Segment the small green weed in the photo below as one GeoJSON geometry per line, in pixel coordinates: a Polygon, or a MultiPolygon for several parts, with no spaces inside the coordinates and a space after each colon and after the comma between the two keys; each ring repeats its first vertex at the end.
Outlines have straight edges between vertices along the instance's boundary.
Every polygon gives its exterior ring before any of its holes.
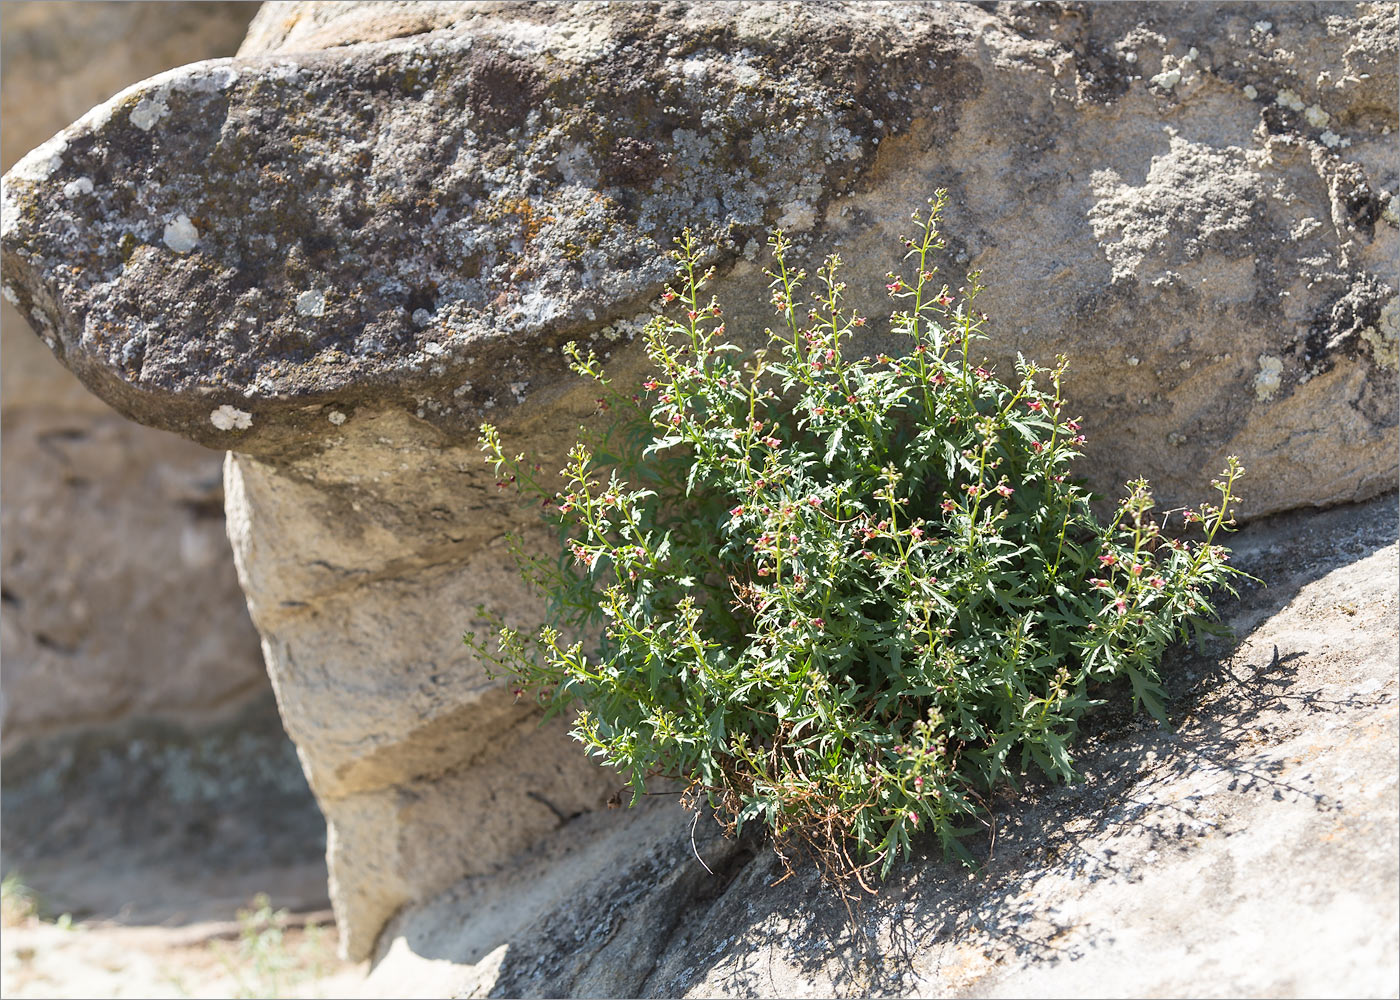
{"type": "Polygon", "coordinates": [[[504,487],[513,482],[559,526],[560,554],[515,552],[526,576],[551,602],[553,621],[530,636],[500,622],[494,645],[466,636],[475,650],[553,712],[576,709],[575,735],[593,755],[623,771],[638,796],[652,777],[679,778],[737,828],[759,822],[784,845],[807,847],[828,873],[859,880],[871,864],[887,869],[917,831],[931,830],[947,852],[971,860],[962,840],[985,814],[985,792],[1034,768],[1058,780],[1074,778],[1069,744],[1104,683],[1126,677],[1135,703],[1165,722],[1157,665],[1168,643],[1215,630],[1211,593],[1235,574],[1215,536],[1230,525],[1240,465],[1232,458],[1218,483],[1219,502],[1156,519],[1147,482],[1133,481],[1111,520],[1101,524],[1070,468],[1085,438],[1062,404],[1063,357],[1048,371],[1022,359],[1006,384],[971,352],[987,318],[974,308],[977,276],[956,290],[935,282],[942,192],[904,245],[914,273],[889,276],[887,289],[900,306],[888,322],[909,344],[902,357],[861,355],[855,337],[868,320],[844,307],[839,256],[826,257],[808,304],[799,304],[805,273],[790,269],[782,233],[772,238],[771,296],[781,323],[765,351],[749,358],[727,339],[722,308],[702,293],[710,276],[688,231],[678,242],[678,281],[663,297],[679,314],[655,318],[644,334],[654,371],[637,394],[616,391],[594,355],[570,351],[576,371],[597,382],[614,423],[572,450],[560,484],[546,482],[522,454],[509,458],[494,427],[482,425],[482,444],[504,487]],[[1196,540],[1162,534],[1171,517],[1196,540]],[[598,636],[592,647],[564,636],[598,636]]]}
{"type": "Polygon", "coordinates": [[[39,917],[40,901],[37,893],[25,883],[21,874],[16,871],[10,871],[0,881],[0,923],[4,926],[17,926],[39,917]]]}
{"type": "Polygon", "coordinates": [[[322,929],[314,923],[306,925],[299,947],[290,947],[285,935],[289,913],[284,909],[274,911],[267,893],[259,893],[253,898],[252,907],[238,911],[239,937],[236,949],[216,942],[216,953],[237,984],[236,996],[240,998],[282,997],[303,983],[318,979],[323,975],[322,954],[325,950],[322,929]]]}

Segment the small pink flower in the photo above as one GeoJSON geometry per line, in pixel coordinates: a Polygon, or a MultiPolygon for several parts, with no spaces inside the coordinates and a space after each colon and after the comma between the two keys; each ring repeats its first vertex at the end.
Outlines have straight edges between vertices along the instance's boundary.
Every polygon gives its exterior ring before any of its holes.
{"type": "Polygon", "coordinates": [[[658,388],[659,383],[654,380],[649,380],[643,383],[643,388],[650,391],[658,388]]]}
{"type": "Polygon", "coordinates": [[[911,536],[916,539],[921,539],[923,536],[923,530],[919,526],[915,526],[910,529],[911,536]]]}
{"type": "Polygon", "coordinates": [[[1114,603],[1115,608],[1121,613],[1126,611],[1127,607],[1126,599],[1119,597],[1114,603]]]}
{"type": "Polygon", "coordinates": [[[916,813],[911,810],[908,814],[908,819],[911,825],[916,826],[918,825],[918,817],[916,813]]]}
{"type": "Polygon", "coordinates": [[[1043,405],[1041,401],[1037,400],[1028,400],[1026,403],[1027,408],[1032,412],[1039,412],[1043,410],[1043,405]]]}
{"type": "Polygon", "coordinates": [[[744,511],[744,507],[741,505],[733,508],[728,512],[734,517],[738,517],[742,515],[744,511]]]}
{"type": "Polygon", "coordinates": [[[821,628],[825,626],[825,620],[819,617],[812,619],[811,623],[814,627],[821,628]]]}
{"type": "Polygon", "coordinates": [[[698,311],[691,310],[686,313],[688,319],[693,321],[699,318],[700,314],[698,311]]]}
{"type": "Polygon", "coordinates": [[[1162,589],[1165,585],[1165,581],[1161,577],[1155,576],[1149,580],[1149,585],[1158,590],[1162,589]]]}
{"type": "Polygon", "coordinates": [[[1109,553],[1098,557],[1099,562],[1103,565],[1114,565],[1117,561],[1116,555],[1109,553]]]}
{"type": "Polygon", "coordinates": [[[983,379],[989,378],[991,373],[984,368],[979,366],[975,369],[975,373],[978,378],[983,379]]]}
{"type": "Polygon", "coordinates": [[[857,327],[864,327],[867,321],[866,317],[860,316],[856,316],[853,320],[853,325],[857,327]]]}
{"type": "Polygon", "coordinates": [[[1034,452],[1038,454],[1038,453],[1042,452],[1045,446],[1043,442],[1037,440],[1032,442],[1031,446],[1034,452]]]}
{"type": "Polygon", "coordinates": [[[953,499],[945,499],[941,505],[941,509],[946,513],[950,513],[955,509],[955,505],[953,499]]]}
{"type": "Polygon", "coordinates": [[[1130,571],[1133,576],[1140,576],[1144,568],[1142,564],[1134,563],[1131,568],[1130,571]]]}
{"type": "Polygon", "coordinates": [[[1072,431],[1077,431],[1081,429],[1080,423],[1073,419],[1069,419],[1066,423],[1067,428],[1072,431]]]}
{"type": "Polygon", "coordinates": [[[1009,497],[1014,493],[1014,489],[1004,483],[1002,483],[996,487],[996,492],[1004,497],[1009,497]]]}
{"type": "Polygon", "coordinates": [[[815,507],[820,507],[821,503],[820,499],[815,496],[808,498],[809,505],[815,507]]]}
{"type": "Polygon", "coordinates": [[[899,279],[895,279],[894,281],[886,285],[887,291],[891,292],[891,293],[899,291],[903,286],[903,282],[899,279]]]}
{"type": "Polygon", "coordinates": [[[924,782],[924,778],[921,776],[916,776],[914,780],[914,785],[917,790],[922,790],[924,782]]]}
{"type": "Polygon", "coordinates": [[[947,381],[946,377],[941,371],[934,374],[932,380],[935,385],[945,385],[947,381]]]}
{"type": "Polygon", "coordinates": [[[674,414],[671,418],[671,424],[675,426],[680,424],[682,420],[681,414],[674,414]]]}
{"type": "Polygon", "coordinates": [[[825,354],[825,361],[829,363],[834,361],[835,355],[835,351],[831,349],[828,349],[825,354]]]}
{"type": "Polygon", "coordinates": [[[776,450],[781,445],[781,441],[775,437],[771,436],[763,438],[762,443],[768,447],[776,450]]]}
{"type": "Polygon", "coordinates": [[[668,304],[676,299],[677,295],[668,288],[662,295],[661,298],[663,302],[668,304]]]}
{"type": "Polygon", "coordinates": [[[757,571],[757,575],[761,577],[765,577],[769,575],[769,569],[765,566],[760,566],[757,571]]]}

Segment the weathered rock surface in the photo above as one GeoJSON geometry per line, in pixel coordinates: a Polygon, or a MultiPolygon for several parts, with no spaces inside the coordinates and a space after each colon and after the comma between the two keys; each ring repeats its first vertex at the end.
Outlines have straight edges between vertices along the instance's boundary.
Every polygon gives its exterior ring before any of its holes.
{"type": "MultiPolygon", "coordinates": [[[[324,826],[279,719],[223,529],[221,458],[172,434],[132,424],[92,395],[47,351],[12,304],[0,306],[0,568],[0,659],[3,663],[3,792],[0,870],[37,891],[48,914],[157,925],[232,914],[258,891],[270,891],[277,906],[319,908],[325,902],[324,826]]],[[[233,3],[15,3],[0,6],[0,160],[7,167],[66,124],[127,85],[185,61],[234,52],[257,5],[233,3]]],[[[10,952],[4,970],[6,993],[15,985],[10,952]]]]}
{"type": "MultiPolygon", "coordinates": [[[[217,457],[172,435],[130,424],[93,396],[36,340],[20,313],[4,302],[0,325],[4,363],[0,371],[3,422],[0,476],[0,560],[5,584],[0,609],[0,657],[4,664],[3,750],[7,755],[39,736],[151,716],[192,721],[227,712],[267,689],[256,637],[229,561],[223,527],[221,476],[217,457]]],[[[231,54],[256,8],[238,3],[12,3],[4,5],[0,115],[5,123],[0,158],[5,168],[96,104],[134,82],[190,59],[231,54]]]]}
{"type": "Polygon", "coordinates": [[[1400,654],[1395,497],[1362,506],[1286,516],[1249,526],[1235,540],[1241,565],[1268,580],[1225,610],[1241,642],[1169,662],[1175,732],[1129,717],[1120,702],[1091,722],[1092,735],[1077,758],[1085,781],[999,800],[996,833],[974,847],[984,867],[975,875],[938,857],[936,845],[896,868],[877,896],[860,902],[853,925],[840,899],[806,872],[787,879],[770,850],[722,840],[702,818],[692,847],[690,817],[672,802],[578,818],[501,875],[468,880],[390,923],[366,992],[387,996],[411,982],[417,996],[1387,996],[1400,974],[1400,842],[1397,838],[1397,658],[1400,654]]]}
{"type": "Polygon", "coordinates": [[[1095,460],[1083,470],[1102,492],[1144,473],[1167,505],[1198,498],[1228,452],[1250,467],[1249,515],[1371,497],[1395,483],[1396,25],[1391,5],[1063,5],[525,4],[265,5],[237,59],[189,66],[123,93],[26,158],[4,181],[3,283],[56,352],[96,393],[135,419],[235,453],[225,469],[230,536],[286,722],[331,824],[330,858],[338,918],[349,954],[364,955],[394,910],[469,873],[490,873],[573,813],[601,805],[610,782],[506,696],[455,644],[479,600],[527,620],[530,600],[509,572],[500,536],[523,516],[496,494],[470,442],[483,415],[504,421],[512,440],[553,462],[592,403],[558,356],[562,341],[590,340],[624,376],[638,366],[630,337],[655,303],[668,270],[660,255],[683,224],[696,224],[713,252],[733,332],[755,338],[767,320],[759,251],[769,226],[782,225],[814,252],[839,245],[857,307],[877,318],[889,308],[880,291],[907,217],[936,186],[951,188],[949,273],[982,268],[996,360],[1069,354],[1095,460]]]}

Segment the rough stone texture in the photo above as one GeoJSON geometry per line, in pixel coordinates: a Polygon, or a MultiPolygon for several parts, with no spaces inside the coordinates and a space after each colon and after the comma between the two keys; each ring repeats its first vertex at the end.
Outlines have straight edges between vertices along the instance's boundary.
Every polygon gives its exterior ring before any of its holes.
{"type": "Polygon", "coordinates": [[[1400,969],[1400,842],[1397,838],[1397,614],[1396,501],[1393,494],[1363,506],[1284,516],[1249,526],[1236,540],[1241,565],[1268,580],[1225,608],[1240,641],[1168,663],[1175,732],[1126,715],[1123,698],[1094,718],[1078,761],[1085,781],[998,800],[995,841],[985,835],[973,850],[984,866],[977,875],[938,858],[936,844],[896,868],[878,896],[859,903],[853,924],[839,898],[805,872],[788,879],[770,850],[722,840],[702,818],[692,847],[690,817],[672,802],[578,818],[504,874],[469,880],[397,917],[384,934],[366,993],[387,996],[411,982],[416,996],[925,996],[1393,996],[1400,969]]]}
{"type": "MultiPolygon", "coordinates": [[[[0,322],[2,334],[3,497],[0,501],[0,561],[5,579],[0,601],[0,656],[4,663],[3,751],[8,754],[41,735],[154,715],[191,721],[225,711],[267,689],[255,634],[227,556],[218,459],[172,435],[130,424],[81,387],[32,334],[20,312],[5,302],[0,322]]],[[[4,5],[0,114],[4,122],[1,156],[5,168],[94,105],[133,82],[181,62],[233,53],[255,8],[249,3],[9,3],[4,5]]]]}
{"type": "Polygon", "coordinates": [[[1395,483],[1396,9],[1387,5],[516,4],[266,5],[237,59],[192,65],[122,93],[11,170],[4,183],[3,282],[57,353],[96,393],[135,419],[235,453],[225,470],[230,535],[286,721],[329,820],[333,893],[348,954],[364,955],[393,911],[468,872],[492,872],[573,812],[600,805],[610,783],[514,705],[454,643],[479,600],[527,620],[528,600],[508,571],[500,536],[522,516],[495,492],[470,443],[483,415],[503,421],[510,439],[552,463],[592,404],[556,350],[567,339],[590,340],[622,376],[637,369],[633,336],[668,276],[659,255],[682,224],[696,223],[719,269],[732,332],[755,338],[767,321],[759,250],[774,223],[815,251],[839,244],[857,306],[877,319],[890,308],[879,292],[908,216],[936,186],[951,189],[949,273],[982,268],[996,360],[1069,354],[1094,458],[1083,470],[1103,493],[1143,473],[1166,505],[1199,498],[1229,452],[1250,467],[1248,515],[1371,497],[1395,483]]]}
{"type": "Polygon", "coordinates": [[[5,757],[0,811],[3,815],[4,870],[37,892],[50,919],[66,912],[75,918],[133,925],[171,925],[230,917],[259,891],[271,894],[277,906],[302,911],[326,907],[325,824],[298,766],[294,748],[282,728],[270,690],[264,693],[214,721],[130,719],[110,725],[32,739],[5,757]]]}

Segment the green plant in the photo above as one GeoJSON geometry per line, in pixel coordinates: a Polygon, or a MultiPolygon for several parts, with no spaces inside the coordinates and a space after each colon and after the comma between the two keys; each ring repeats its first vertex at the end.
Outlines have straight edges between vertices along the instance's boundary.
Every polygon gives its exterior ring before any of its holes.
{"type": "Polygon", "coordinates": [[[38,918],[41,908],[38,894],[24,882],[23,876],[17,871],[10,871],[0,881],[0,923],[4,926],[18,926],[38,918]]]}
{"type": "Polygon", "coordinates": [[[308,924],[300,948],[292,949],[285,937],[289,916],[287,909],[274,910],[267,893],[259,893],[253,898],[251,907],[238,910],[239,937],[236,950],[217,942],[216,953],[237,984],[236,996],[246,998],[286,996],[288,989],[306,980],[318,978],[322,972],[319,952],[323,950],[320,929],[316,924],[308,924]]]}
{"type": "Polygon", "coordinates": [[[557,489],[520,455],[508,458],[495,427],[482,425],[482,445],[501,478],[544,504],[561,532],[560,556],[515,551],[527,577],[550,599],[554,619],[532,636],[497,623],[496,647],[467,635],[476,651],[554,711],[577,709],[574,734],[593,754],[627,774],[636,795],[653,776],[679,778],[737,827],[761,822],[783,843],[806,845],[829,872],[849,876],[882,859],[884,873],[915,830],[930,829],[948,852],[969,857],[959,838],[975,827],[986,790],[1035,766],[1057,780],[1074,778],[1068,746],[1102,683],[1127,677],[1134,701],[1165,722],[1157,664],[1169,642],[1214,630],[1211,593],[1234,573],[1215,535],[1229,524],[1239,464],[1233,459],[1219,482],[1220,503],[1178,513],[1204,530],[1196,542],[1164,537],[1146,481],[1134,481],[1108,524],[1095,517],[1087,491],[1067,474],[1084,436],[1062,407],[1063,358],[1048,372],[1022,359],[1007,385],[969,353],[987,318],[974,308],[978,277],[956,291],[935,282],[942,191],[905,245],[915,274],[889,277],[888,291],[901,305],[889,323],[909,344],[902,357],[853,353],[854,331],[867,323],[844,306],[839,256],[825,258],[809,310],[797,304],[805,272],[790,270],[782,233],[773,237],[772,304],[783,322],[765,350],[750,358],[727,340],[721,307],[701,294],[710,277],[689,231],[677,242],[678,282],[662,296],[680,315],[656,317],[643,338],[655,370],[637,395],[616,391],[594,355],[569,347],[575,370],[600,384],[613,423],[590,444],[575,444],[557,489]]]}

